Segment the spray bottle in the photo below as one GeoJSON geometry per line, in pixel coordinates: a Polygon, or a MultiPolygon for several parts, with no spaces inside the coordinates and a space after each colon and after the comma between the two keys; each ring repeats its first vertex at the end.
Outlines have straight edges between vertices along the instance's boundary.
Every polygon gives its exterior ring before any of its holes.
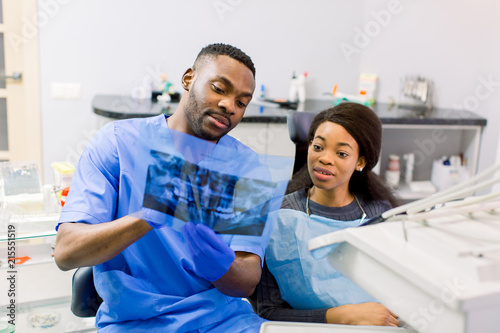
{"type": "Polygon", "coordinates": [[[289,95],[288,100],[292,102],[304,102],[306,99],[306,82],[307,72],[298,76],[296,76],[295,72],[293,72],[292,79],[290,85],[289,95]]]}
{"type": "Polygon", "coordinates": [[[306,98],[306,84],[307,72],[304,72],[306,73],[300,75],[296,80],[297,80],[297,90],[298,98],[299,102],[305,102],[306,98]]]}
{"type": "Polygon", "coordinates": [[[297,89],[298,91],[297,83],[297,78],[294,71],[291,79],[289,93],[288,100],[292,102],[296,102],[297,100],[297,89]]]}

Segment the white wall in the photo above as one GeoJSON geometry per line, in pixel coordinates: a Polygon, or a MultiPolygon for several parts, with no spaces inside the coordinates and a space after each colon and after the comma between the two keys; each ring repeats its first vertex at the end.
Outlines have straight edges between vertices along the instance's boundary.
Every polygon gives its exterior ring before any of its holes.
{"type": "MultiPolygon", "coordinates": [[[[400,0],[399,13],[392,14],[389,21],[362,51],[360,58],[360,72],[376,72],[380,78],[379,100],[388,102],[390,96],[397,98],[400,78],[408,74],[420,74],[431,78],[435,85],[435,93],[434,104],[440,107],[469,110],[487,119],[488,123],[482,134],[482,145],[479,158],[479,171],[495,163],[500,163],[498,151],[500,111],[500,46],[498,42],[500,2],[492,0],[462,1],[444,0],[422,0],[418,1],[400,0]]],[[[366,2],[365,11],[365,25],[379,17],[381,11],[388,11],[388,4],[395,1],[371,0],[366,2]]]]}
{"type": "MultiPolygon", "coordinates": [[[[500,31],[500,22],[494,18],[500,7],[495,1],[481,0],[470,2],[420,0],[420,1],[400,0],[397,14],[392,14],[389,22],[370,38],[370,42],[348,58],[341,48],[347,44],[355,45],[358,29],[364,29],[375,21],[372,11],[388,10],[390,1],[376,0],[362,1],[320,0],[313,1],[281,0],[268,1],[260,0],[120,1],[116,0],[100,1],[94,0],[82,1],[50,0],[60,4],[49,11],[46,4],[49,0],[39,0],[40,12],[51,13],[49,21],[40,28],[40,38],[44,165],[44,182],[52,182],[50,162],[58,160],[75,160],[92,134],[104,122],[91,110],[91,100],[95,94],[126,94],[150,81],[153,73],[166,72],[174,83],[179,82],[182,74],[192,63],[200,47],[213,42],[225,42],[240,47],[252,57],[257,69],[257,87],[264,83],[269,97],[286,97],[292,71],[308,71],[308,97],[319,97],[337,82],[342,92],[356,92],[359,72],[376,72],[380,78],[380,101],[387,101],[389,96],[397,96],[399,78],[408,73],[422,74],[434,79],[436,86],[436,104],[441,107],[457,107],[467,99],[474,102],[476,87],[491,75],[495,82],[500,81],[500,66],[495,62],[499,58],[500,46],[495,40],[495,32],[500,31]],[[50,84],[54,82],[73,82],[82,84],[82,99],[74,102],[50,99],[50,84]]],[[[500,104],[499,88],[495,86],[492,94],[471,108],[489,121],[483,137],[480,170],[496,161],[498,128],[492,122],[498,122],[497,108],[500,104]]]]}
{"type": "MultiPolygon", "coordinates": [[[[308,96],[313,97],[330,90],[335,82],[340,82],[349,90],[356,89],[359,61],[337,66],[336,61],[342,57],[338,44],[351,35],[351,24],[362,24],[364,0],[348,4],[341,0],[301,1],[228,0],[148,1],[89,0],[85,1],[65,1],[54,10],[49,22],[40,28],[41,80],[42,95],[44,182],[52,181],[50,162],[58,160],[75,160],[92,134],[103,121],[91,111],[91,100],[95,94],[127,94],[147,81],[151,81],[152,73],[166,72],[172,82],[178,83],[183,73],[192,63],[202,46],[215,42],[225,42],[239,47],[252,57],[257,69],[257,87],[264,83],[269,97],[286,98],[290,79],[293,70],[309,72],[308,96]],[[54,82],[73,82],[82,84],[82,99],[74,102],[50,99],[50,85],[54,82]]],[[[48,0],[40,0],[40,11],[44,12],[44,5],[48,0]]]]}

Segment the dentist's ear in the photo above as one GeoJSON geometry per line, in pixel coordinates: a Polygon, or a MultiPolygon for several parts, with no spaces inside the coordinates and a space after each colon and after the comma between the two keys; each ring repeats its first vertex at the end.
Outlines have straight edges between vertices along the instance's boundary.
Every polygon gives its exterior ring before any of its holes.
{"type": "Polygon", "coordinates": [[[182,77],[182,86],[185,91],[189,91],[191,85],[194,79],[195,73],[194,69],[192,68],[188,68],[182,77]]]}

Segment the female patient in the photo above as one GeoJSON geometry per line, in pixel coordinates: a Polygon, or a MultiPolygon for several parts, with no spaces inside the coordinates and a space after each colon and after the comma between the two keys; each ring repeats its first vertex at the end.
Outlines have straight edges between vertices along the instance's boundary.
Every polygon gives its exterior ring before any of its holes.
{"type": "Polygon", "coordinates": [[[392,193],[371,170],[376,165],[380,153],[382,133],[381,122],[372,110],[362,105],[353,103],[342,103],[317,115],[312,122],[308,139],[309,143],[307,165],[294,178],[289,187],[299,190],[286,195],[267,250],[261,281],[252,299],[255,311],[262,317],[271,320],[333,323],[344,324],[398,326],[398,317],[330,266],[326,258],[320,260],[313,258],[307,248],[308,240],[317,236],[349,227],[359,226],[362,220],[377,216],[398,203],[392,193]]]}

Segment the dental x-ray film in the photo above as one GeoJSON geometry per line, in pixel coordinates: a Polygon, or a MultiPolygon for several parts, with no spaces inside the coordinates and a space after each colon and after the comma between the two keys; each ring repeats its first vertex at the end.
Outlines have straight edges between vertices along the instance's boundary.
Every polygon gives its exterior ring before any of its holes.
{"type": "Polygon", "coordinates": [[[238,146],[223,137],[217,144],[166,128],[152,130],[145,127],[141,132],[138,152],[140,156],[136,161],[135,172],[136,179],[143,180],[143,186],[138,193],[142,196],[142,217],[156,225],[167,226],[179,230],[185,222],[202,223],[219,233],[258,236],[262,234],[267,222],[274,218],[274,213],[280,208],[293,164],[293,159],[258,154],[245,147],[238,146]]]}

